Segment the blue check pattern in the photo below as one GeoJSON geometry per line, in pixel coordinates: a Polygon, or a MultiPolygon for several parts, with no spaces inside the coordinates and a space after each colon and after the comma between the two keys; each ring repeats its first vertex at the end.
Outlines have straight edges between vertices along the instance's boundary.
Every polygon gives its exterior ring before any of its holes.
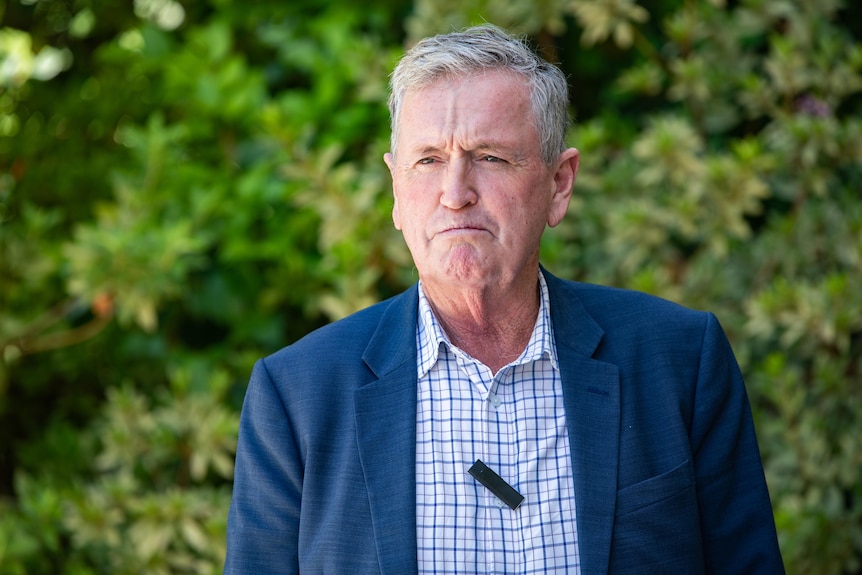
{"type": "Polygon", "coordinates": [[[450,343],[434,314],[419,283],[417,447],[416,470],[417,494],[417,537],[419,572],[425,574],[579,574],[574,484],[560,378],[550,320],[549,299],[544,277],[539,273],[540,309],[531,339],[521,356],[494,375],[490,369],[450,343]],[[526,498],[519,508],[513,511],[469,475],[468,468],[480,458],[526,498]]]}

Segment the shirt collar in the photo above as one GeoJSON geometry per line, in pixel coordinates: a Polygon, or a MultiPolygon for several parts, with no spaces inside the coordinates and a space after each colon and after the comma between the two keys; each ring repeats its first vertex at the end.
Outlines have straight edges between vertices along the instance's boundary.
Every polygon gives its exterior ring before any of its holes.
{"type": "MultiPolygon", "coordinates": [[[[417,370],[419,378],[423,378],[438,360],[442,346],[446,346],[450,351],[454,347],[437,319],[425,294],[420,280],[418,286],[419,301],[417,329],[417,340],[418,345],[417,370]]],[[[543,274],[540,269],[538,276],[540,291],[540,306],[530,340],[520,357],[512,363],[517,364],[526,363],[538,360],[547,354],[554,369],[558,369],[553,331],[551,327],[550,310],[550,303],[547,285],[543,274]]]]}

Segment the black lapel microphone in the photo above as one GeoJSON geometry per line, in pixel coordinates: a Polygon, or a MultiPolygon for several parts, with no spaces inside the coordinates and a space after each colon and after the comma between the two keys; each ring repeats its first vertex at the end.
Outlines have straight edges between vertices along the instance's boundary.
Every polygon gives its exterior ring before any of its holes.
{"type": "Polygon", "coordinates": [[[513,510],[517,509],[523,501],[524,497],[504,480],[499,475],[486,465],[478,458],[475,463],[469,468],[468,472],[478,481],[513,510]]]}

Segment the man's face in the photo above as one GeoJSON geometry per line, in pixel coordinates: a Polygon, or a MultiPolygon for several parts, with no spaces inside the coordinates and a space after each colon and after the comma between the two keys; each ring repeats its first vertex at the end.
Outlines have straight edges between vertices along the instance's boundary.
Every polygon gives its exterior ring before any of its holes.
{"type": "Polygon", "coordinates": [[[578,163],[577,150],[569,149],[550,167],[542,160],[539,140],[530,107],[528,90],[519,76],[500,71],[440,80],[423,89],[406,93],[401,109],[397,151],[384,157],[393,178],[394,201],[393,222],[402,232],[422,280],[454,288],[505,285],[536,273],[540,240],[545,225],[558,225],[566,212],[578,163]]]}

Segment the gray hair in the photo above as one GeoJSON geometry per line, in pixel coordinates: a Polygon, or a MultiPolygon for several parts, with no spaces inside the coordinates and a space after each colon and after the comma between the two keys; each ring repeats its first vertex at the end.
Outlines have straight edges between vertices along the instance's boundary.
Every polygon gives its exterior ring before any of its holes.
{"type": "Polygon", "coordinates": [[[395,154],[398,138],[398,127],[403,100],[408,91],[421,89],[440,79],[489,70],[504,70],[523,76],[529,88],[531,107],[541,146],[541,157],[550,166],[565,148],[565,137],[569,125],[567,80],[560,69],[541,58],[521,39],[512,36],[494,25],[482,25],[451,33],[426,38],[407,51],[394,70],[390,79],[389,107],[391,122],[391,152],[395,154]]]}

